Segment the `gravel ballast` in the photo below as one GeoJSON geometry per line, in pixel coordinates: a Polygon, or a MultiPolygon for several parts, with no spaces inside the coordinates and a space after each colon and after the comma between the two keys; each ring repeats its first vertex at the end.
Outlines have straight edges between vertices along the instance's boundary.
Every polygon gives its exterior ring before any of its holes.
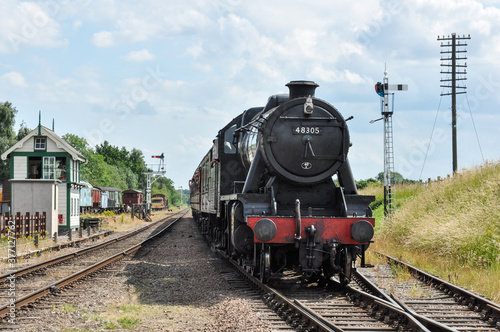
{"type": "Polygon", "coordinates": [[[119,263],[93,277],[81,282],[78,286],[39,304],[36,308],[18,316],[16,322],[26,331],[73,331],[126,330],[149,331],[271,331],[259,319],[258,314],[251,309],[248,301],[230,287],[211,262],[218,259],[210,250],[191,217],[179,221],[170,232],[145,249],[140,251],[131,259],[119,263]]]}

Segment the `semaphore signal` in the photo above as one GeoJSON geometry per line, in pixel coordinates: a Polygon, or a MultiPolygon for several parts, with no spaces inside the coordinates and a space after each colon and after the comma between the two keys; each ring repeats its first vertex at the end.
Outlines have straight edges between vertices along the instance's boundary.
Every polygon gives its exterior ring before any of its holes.
{"type": "Polygon", "coordinates": [[[394,109],[394,93],[390,91],[408,91],[408,84],[389,84],[388,73],[385,69],[383,83],[379,82],[376,83],[375,88],[376,93],[381,97],[381,108],[382,118],[375,120],[371,120],[370,123],[384,119],[384,212],[386,216],[391,216],[392,204],[395,197],[391,187],[392,182],[391,178],[394,172],[393,134],[392,125],[392,116],[394,109]],[[389,105],[389,95],[392,95],[392,101],[391,103],[392,109],[389,105]]]}

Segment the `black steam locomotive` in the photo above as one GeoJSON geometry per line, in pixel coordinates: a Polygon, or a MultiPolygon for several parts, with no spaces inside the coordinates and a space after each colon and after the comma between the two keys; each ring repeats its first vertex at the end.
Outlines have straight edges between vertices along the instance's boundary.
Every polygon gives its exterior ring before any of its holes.
{"type": "Polygon", "coordinates": [[[192,212],[202,231],[213,245],[224,250],[235,258],[248,270],[265,282],[271,277],[280,275],[286,268],[298,268],[306,277],[314,278],[322,274],[328,278],[338,275],[338,280],[344,285],[350,281],[352,267],[358,255],[362,256],[373,236],[374,221],[369,205],[375,197],[358,195],[357,190],[347,156],[350,145],[349,132],[345,120],[338,110],[327,102],[313,96],[318,85],[310,81],[293,81],[288,84],[289,94],[271,95],[265,107],[250,108],[235,118],[219,131],[212,148],[204,157],[190,182],[192,212]],[[338,185],[333,179],[336,174],[338,185]]]}

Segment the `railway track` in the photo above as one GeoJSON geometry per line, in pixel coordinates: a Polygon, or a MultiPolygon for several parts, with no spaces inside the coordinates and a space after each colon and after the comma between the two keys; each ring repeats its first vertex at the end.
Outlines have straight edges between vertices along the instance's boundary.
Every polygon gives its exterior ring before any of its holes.
{"type": "MultiPolygon", "coordinates": [[[[395,281],[389,268],[381,273],[375,273],[369,270],[365,270],[366,276],[357,275],[357,280],[361,282],[366,290],[386,300],[395,302],[406,311],[411,313],[423,323],[426,318],[440,324],[439,330],[448,331],[500,331],[500,305],[480,296],[427,273],[392,257],[380,253],[390,264],[402,266],[412,275],[411,279],[404,282],[395,281]],[[373,284],[385,290],[390,295],[378,293],[374,286],[366,286],[367,282],[359,279],[367,279],[373,284]]],[[[434,326],[434,330],[439,328],[434,326]]]]}
{"type": "MultiPolygon", "coordinates": [[[[409,314],[399,307],[382,299],[359,290],[349,288],[347,292],[340,292],[329,286],[323,286],[319,284],[303,283],[299,275],[290,274],[284,277],[275,288],[262,283],[245,270],[235,261],[231,259],[222,251],[218,251],[219,255],[225,259],[246,279],[247,283],[252,285],[260,298],[289,326],[285,328],[272,318],[270,325],[273,330],[287,329],[291,328],[297,331],[426,331],[425,327],[409,314]]],[[[235,278],[236,282],[241,286],[241,276],[239,280],[232,273],[231,278],[235,278]]],[[[262,310],[258,303],[255,310],[262,310]]]]}
{"type": "Polygon", "coordinates": [[[276,313],[269,309],[267,305],[262,300],[262,292],[251,284],[236,270],[224,262],[217,258],[216,258],[211,262],[217,269],[221,275],[241,296],[243,298],[248,301],[249,305],[253,308],[253,310],[259,313],[259,319],[263,321],[272,331],[278,331],[282,332],[287,331],[294,331],[294,329],[288,324],[276,313]]]}
{"type": "Polygon", "coordinates": [[[174,216],[169,216],[151,224],[108,241],[62,256],[14,271],[0,276],[2,283],[2,298],[4,303],[0,307],[0,318],[5,318],[14,310],[18,310],[37,301],[48,294],[56,292],[74,282],[92,274],[101,269],[123,258],[133,254],[146,244],[162,234],[188,211],[180,211],[180,216],[169,222],[174,216]],[[7,296],[12,296],[8,291],[12,289],[13,277],[15,277],[14,287],[15,298],[7,296]]]}
{"type": "MultiPolygon", "coordinates": [[[[374,281],[356,270],[354,276],[355,283],[342,291],[337,291],[333,288],[315,283],[303,283],[299,275],[291,273],[282,277],[273,288],[260,282],[222,252],[218,253],[229,261],[247,281],[255,287],[252,297],[256,299],[260,297],[292,329],[302,331],[498,331],[500,327],[497,316],[500,309],[499,305],[465,290],[418,270],[411,271],[421,279],[422,287],[429,287],[428,297],[411,298],[390,294],[395,286],[378,287],[374,281]]],[[[273,330],[287,329],[275,321],[270,323],[273,330]]],[[[233,273],[230,278],[240,287],[245,287],[233,273]]],[[[256,303],[257,310],[262,310],[256,303]]]]}

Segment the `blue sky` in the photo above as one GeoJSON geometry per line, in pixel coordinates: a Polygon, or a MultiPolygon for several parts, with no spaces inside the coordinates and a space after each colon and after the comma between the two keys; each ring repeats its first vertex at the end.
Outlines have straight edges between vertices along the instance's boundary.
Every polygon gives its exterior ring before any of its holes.
{"type": "Polygon", "coordinates": [[[382,79],[386,63],[390,83],[407,83],[408,92],[398,92],[395,97],[394,136],[395,170],[411,179],[443,177],[451,173],[451,97],[440,97],[440,48],[436,36],[453,33],[471,35],[467,49],[467,96],[458,96],[458,168],[469,168],[487,161],[498,161],[500,157],[500,113],[500,1],[367,1],[274,1],[212,0],[197,1],[63,0],[28,1],[3,0],[0,15],[0,101],[10,101],[18,110],[16,131],[23,120],[32,129],[38,124],[38,111],[42,110],[42,123],[49,128],[54,118],[56,134],[72,133],[86,138],[92,146],[107,141],[116,146],[142,149],[147,163],[154,163],[150,156],[165,153],[167,176],[184,188],[219,129],[245,109],[265,104],[269,95],[287,92],[286,83],[292,80],[311,79],[319,84],[316,96],[333,104],[347,117],[355,116],[349,123],[352,144],[350,158],[356,180],[373,177],[383,170],[383,122],[368,123],[380,117],[380,102],[373,85],[382,79]]]}

